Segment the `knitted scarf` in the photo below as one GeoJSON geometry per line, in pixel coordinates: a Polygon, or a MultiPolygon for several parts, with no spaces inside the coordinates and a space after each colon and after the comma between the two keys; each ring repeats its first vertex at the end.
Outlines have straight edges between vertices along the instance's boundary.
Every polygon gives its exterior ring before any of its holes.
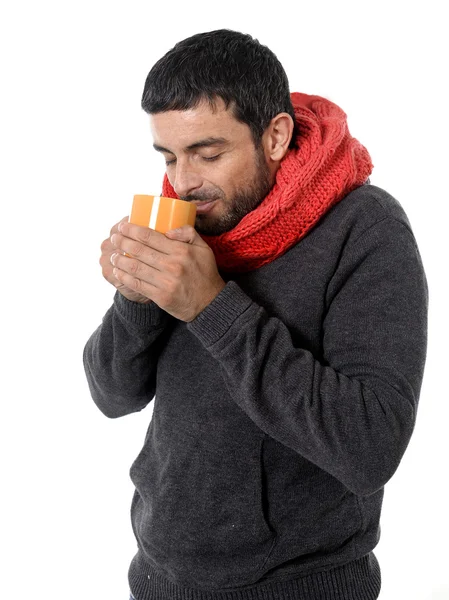
{"type": "MultiPolygon", "coordinates": [[[[246,215],[232,230],[217,236],[200,235],[212,249],[219,269],[230,272],[247,272],[261,267],[282,255],[308,233],[328,210],[350,192],[364,183],[370,174],[373,167],[369,153],[349,132],[345,113],[339,106],[322,97],[292,92],[291,97],[299,132],[295,148],[288,151],[277,170],[275,183],[266,197],[255,209],[246,215]]],[[[178,198],[165,174],[162,195],[178,198]]]]}

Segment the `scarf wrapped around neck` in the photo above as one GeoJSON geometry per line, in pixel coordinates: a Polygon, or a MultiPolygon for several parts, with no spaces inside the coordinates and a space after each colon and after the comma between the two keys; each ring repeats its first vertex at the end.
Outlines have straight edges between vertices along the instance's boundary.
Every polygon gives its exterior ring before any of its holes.
{"type": "MultiPolygon", "coordinates": [[[[352,191],[364,183],[372,172],[373,166],[369,152],[349,132],[346,115],[340,107],[323,97],[292,92],[291,97],[299,132],[295,147],[290,149],[280,164],[273,187],[263,201],[231,230],[218,236],[200,235],[213,251],[219,269],[228,272],[248,272],[271,262],[283,254],[307,234],[330,208],[352,191]]],[[[166,175],[164,176],[162,195],[178,198],[166,175]]]]}

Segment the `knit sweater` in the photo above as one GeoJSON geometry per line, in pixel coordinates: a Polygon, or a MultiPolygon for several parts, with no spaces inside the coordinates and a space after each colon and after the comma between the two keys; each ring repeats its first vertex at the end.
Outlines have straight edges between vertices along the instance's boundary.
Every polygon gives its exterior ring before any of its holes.
{"type": "Polygon", "coordinates": [[[84,349],[84,366],[93,401],[107,417],[115,418],[139,411],[153,401],[153,414],[142,449],[129,470],[135,489],[131,510],[132,524],[138,548],[129,568],[129,586],[136,600],[371,600],[378,597],[381,582],[379,565],[373,551],[378,542],[384,486],[396,471],[413,432],[426,357],[428,290],[422,261],[409,220],[399,202],[381,188],[367,184],[356,189],[328,211],[303,239],[270,264],[244,274],[221,274],[227,286],[191,323],[180,322],[153,303],[142,305],[125,299],[119,292],[84,349]]]}

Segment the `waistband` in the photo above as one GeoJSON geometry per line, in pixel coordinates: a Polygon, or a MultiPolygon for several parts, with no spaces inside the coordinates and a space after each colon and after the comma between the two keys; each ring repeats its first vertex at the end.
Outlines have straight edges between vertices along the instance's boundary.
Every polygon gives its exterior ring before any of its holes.
{"type": "Polygon", "coordinates": [[[136,600],[376,600],[380,594],[381,584],[380,566],[373,551],[360,558],[337,567],[312,573],[299,577],[273,581],[267,580],[240,589],[224,590],[208,590],[183,586],[173,582],[145,562],[142,556],[138,553],[131,564],[129,572],[129,583],[131,591],[136,600]]]}

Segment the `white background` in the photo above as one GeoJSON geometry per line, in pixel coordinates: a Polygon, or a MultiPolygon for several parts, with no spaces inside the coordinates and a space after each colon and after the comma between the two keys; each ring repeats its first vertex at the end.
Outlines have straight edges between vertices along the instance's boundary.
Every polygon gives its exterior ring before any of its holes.
{"type": "Polygon", "coordinates": [[[2,371],[0,437],[2,483],[0,521],[1,561],[0,598],[66,600],[128,600],[127,567],[136,550],[129,515],[133,487],[127,471],[141,447],[152,409],[117,420],[106,419],[91,401],[82,364],[82,348],[110,305],[115,290],[102,278],[99,264],[100,246],[113,224],[128,214],[133,193],[159,193],[164,164],[152,149],[147,115],[139,108],[144,81],[153,63],[179,40],[199,32],[228,27],[249,33],[274,50],[288,72],[291,90],[327,96],[347,112],[350,130],[370,151],[375,167],[371,181],[396,196],[408,215],[420,249],[430,287],[429,348],[416,429],[400,467],[385,489],[381,540],[375,551],[382,567],[383,587],[380,600],[420,600],[449,598],[447,459],[448,455],[447,316],[448,163],[447,30],[442,1],[335,2],[213,2],[19,1],[5,0],[0,8],[0,95],[2,291],[1,298],[2,371]]]}

